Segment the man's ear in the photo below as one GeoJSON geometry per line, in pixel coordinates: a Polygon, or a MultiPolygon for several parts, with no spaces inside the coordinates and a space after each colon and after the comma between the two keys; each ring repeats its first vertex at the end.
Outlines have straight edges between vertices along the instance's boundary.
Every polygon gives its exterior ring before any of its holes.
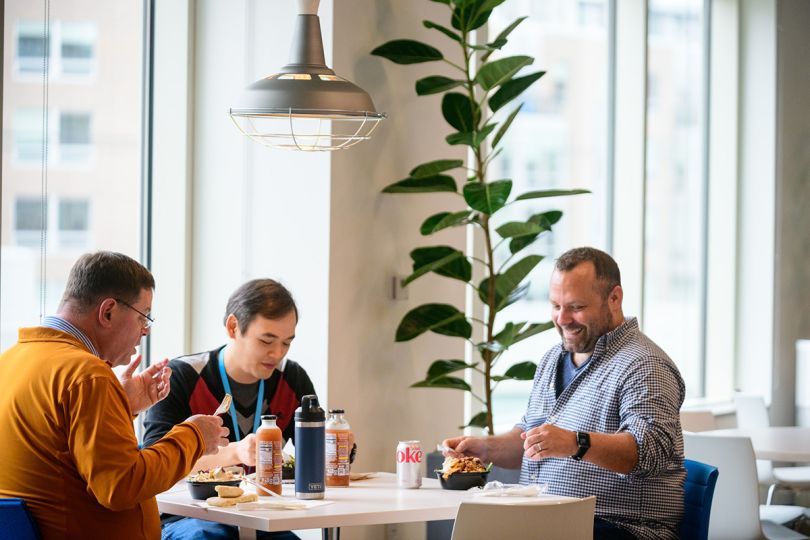
{"type": "Polygon", "coordinates": [[[112,324],[113,311],[117,302],[113,298],[108,298],[101,302],[97,308],[98,322],[101,326],[106,328],[111,326],[112,324]]]}
{"type": "Polygon", "coordinates": [[[620,285],[616,285],[610,293],[609,296],[609,301],[612,307],[616,307],[620,309],[622,304],[623,296],[623,290],[620,285]]]}
{"type": "Polygon", "coordinates": [[[229,314],[226,319],[225,326],[228,337],[232,339],[236,339],[236,336],[239,331],[238,328],[238,320],[234,314],[229,314]]]}

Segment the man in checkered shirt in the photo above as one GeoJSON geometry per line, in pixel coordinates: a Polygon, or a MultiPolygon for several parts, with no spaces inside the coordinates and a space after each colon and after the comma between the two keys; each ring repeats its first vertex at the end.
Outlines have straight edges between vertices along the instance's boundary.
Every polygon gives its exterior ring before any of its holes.
{"type": "Polygon", "coordinates": [[[563,341],[548,351],[538,365],[525,416],[510,432],[490,437],[457,437],[443,441],[451,456],[471,455],[507,468],[521,467],[520,483],[547,484],[549,493],[577,497],[597,496],[594,535],[595,539],[676,539],[683,510],[683,445],[679,414],[686,390],[678,369],[667,355],[640,330],[636,318],[625,318],[621,307],[623,294],[618,266],[607,253],[588,247],[570,250],[557,259],[550,286],[551,317],[563,341]]]}

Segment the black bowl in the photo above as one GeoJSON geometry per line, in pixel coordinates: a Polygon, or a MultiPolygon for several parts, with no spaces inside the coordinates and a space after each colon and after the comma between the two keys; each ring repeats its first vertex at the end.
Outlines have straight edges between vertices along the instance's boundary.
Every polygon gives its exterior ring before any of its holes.
{"type": "Polygon", "coordinates": [[[443,489],[456,490],[467,490],[473,487],[482,487],[486,484],[489,471],[477,472],[459,472],[452,474],[445,480],[441,470],[435,470],[436,474],[443,489]]]}
{"type": "Polygon", "coordinates": [[[214,497],[218,495],[214,487],[218,485],[235,486],[239,486],[241,482],[241,478],[236,480],[224,481],[196,482],[187,480],[188,489],[193,499],[204,500],[210,497],[214,497]]]}

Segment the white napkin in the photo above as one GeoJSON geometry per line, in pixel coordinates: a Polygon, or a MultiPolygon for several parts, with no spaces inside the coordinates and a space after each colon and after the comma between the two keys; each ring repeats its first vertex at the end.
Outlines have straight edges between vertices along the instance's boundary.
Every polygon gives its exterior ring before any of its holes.
{"type": "Polygon", "coordinates": [[[493,481],[486,484],[482,490],[476,492],[475,495],[481,497],[536,497],[546,492],[547,488],[546,484],[539,485],[533,484],[529,485],[503,484],[497,481],[493,481]]]}

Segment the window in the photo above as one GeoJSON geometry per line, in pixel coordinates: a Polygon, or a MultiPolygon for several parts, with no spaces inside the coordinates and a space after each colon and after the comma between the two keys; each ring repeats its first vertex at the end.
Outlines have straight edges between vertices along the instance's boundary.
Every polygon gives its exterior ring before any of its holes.
{"type": "Polygon", "coordinates": [[[60,114],[59,130],[60,160],[67,162],[72,162],[86,160],[90,154],[91,136],[90,132],[91,126],[91,117],[90,113],[63,113],[60,114]]]}
{"type": "Polygon", "coordinates": [[[27,197],[20,197],[15,202],[14,224],[15,244],[26,247],[35,247],[39,246],[41,235],[41,230],[47,230],[47,216],[44,211],[42,200],[37,198],[27,197]]]}
{"type": "Polygon", "coordinates": [[[1,229],[0,284],[2,292],[0,307],[0,349],[6,349],[16,341],[18,327],[38,324],[40,314],[53,313],[62,294],[69,269],[81,252],[102,249],[118,251],[141,259],[142,163],[143,26],[144,0],[93,1],[70,1],[50,3],[50,22],[46,25],[41,3],[5,2],[4,34],[13,40],[8,47],[11,76],[3,79],[4,106],[8,114],[8,144],[3,145],[2,214],[10,217],[1,229]],[[104,56],[116,59],[99,70],[97,65],[104,56]],[[47,163],[43,163],[43,135],[47,135],[47,163]],[[44,57],[49,57],[47,80],[43,75],[44,57]],[[47,105],[42,103],[47,89],[47,105]]]}
{"type": "Polygon", "coordinates": [[[644,250],[645,263],[644,284],[643,329],[679,366],[686,383],[688,397],[702,397],[703,373],[703,257],[705,224],[704,215],[704,151],[703,122],[701,114],[703,95],[703,75],[702,0],[654,1],[649,3],[648,52],[648,81],[654,81],[652,101],[647,104],[647,178],[644,250]]]}
{"type": "Polygon", "coordinates": [[[58,214],[59,231],[58,238],[60,248],[73,249],[84,249],[88,247],[89,233],[89,200],[85,199],[63,199],[59,201],[58,214]]]}
{"type": "MultiPolygon", "coordinates": [[[[536,60],[526,73],[544,69],[548,73],[514,102],[526,102],[504,139],[502,156],[494,161],[490,172],[491,178],[512,178],[514,194],[541,189],[591,189],[594,195],[565,198],[540,199],[514,205],[497,215],[498,221],[526,220],[533,214],[549,210],[562,210],[564,215],[551,234],[542,235],[525,253],[537,253],[546,257],[530,276],[531,284],[528,296],[499,313],[499,322],[522,321],[543,322],[549,320],[548,283],[554,258],[569,247],[586,244],[605,246],[605,213],[607,106],[607,2],[594,0],[575,4],[567,0],[531,2],[532,16],[521,23],[511,35],[502,55],[529,54],[536,60]]],[[[508,430],[524,413],[531,382],[504,381],[494,393],[496,431],[508,430]]],[[[556,331],[552,330],[512,347],[495,365],[499,375],[512,364],[527,359],[539,360],[540,354],[559,339],[556,331]]],[[[506,2],[493,11],[489,31],[493,37],[518,17],[525,15],[526,6],[506,2]]]]}
{"type": "Polygon", "coordinates": [[[43,69],[43,58],[48,54],[43,24],[29,21],[20,21],[17,26],[17,56],[16,61],[17,71],[21,73],[26,73],[41,74],[43,69]]]}
{"type": "Polygon", "coordinates": [[[61,45],[60,49],[61,67],[63,73],[71,75],[86,75],[94,72],[94,48],[96,39],[95,32],[95,26],[92,22],[71,23],[63,22],[61,28],[61,45]]]}

